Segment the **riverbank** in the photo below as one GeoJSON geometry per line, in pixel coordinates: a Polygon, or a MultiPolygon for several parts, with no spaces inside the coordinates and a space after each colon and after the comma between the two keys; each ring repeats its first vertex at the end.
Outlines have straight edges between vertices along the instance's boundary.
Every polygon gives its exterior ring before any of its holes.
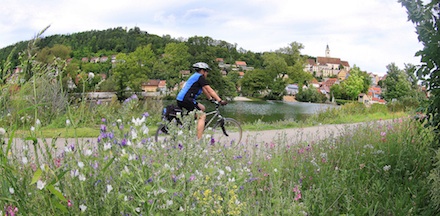
{"type": "MultiPolygon", "coordinates": [[[[296,101],[294,96],[283,96],[283,101],[288,102],[298,102],[296,101]]],[[[252,100],[246,97],[238,96],[236,97],[235,98],[234,96],[233,101],[252,101],[252,100]]]]}

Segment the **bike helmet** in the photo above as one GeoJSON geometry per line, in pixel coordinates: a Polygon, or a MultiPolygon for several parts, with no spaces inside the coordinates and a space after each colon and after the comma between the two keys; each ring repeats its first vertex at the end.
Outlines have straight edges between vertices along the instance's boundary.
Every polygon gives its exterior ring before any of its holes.
{"type": "Polygon", "coordinates": [[[198,70],[202,69],[210,71],[212,69],[208,66],[209,65],[203,62],[199,62],[192,65],[192,66],[196,71],[200,71],[198,70]]]}

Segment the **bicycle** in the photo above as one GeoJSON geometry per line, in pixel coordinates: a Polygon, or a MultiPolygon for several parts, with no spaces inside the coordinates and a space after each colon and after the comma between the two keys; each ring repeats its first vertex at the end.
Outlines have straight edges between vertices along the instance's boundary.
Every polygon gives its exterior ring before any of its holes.
{"type": "MultiPolygon", "coordinates": [[[[212,101],[215,105],[215,110],[206,113],[206,119],[204,129],[204,134],[207,129],[212,129],[211,143],[220,143],[232,146],[240,143],[242,138],[242,129],[240,123],[236,120],[232,118],[227,118],[222,116],[219,108],[220,104],[216,101],[212,101]]],[[[162,123],[159,126],[155,134],[155,141],[158,142],[163,136],[163,140],[167,140],[171,134],[170,128],[176,127],[169,124],[175,124],[179,129],[186,128],[190,129],[191,125],[183,121],[182,116],[182,110],[179,108],[175,108],[174,113],[171,120],[168,119],[164,116],[162,123]]]]}

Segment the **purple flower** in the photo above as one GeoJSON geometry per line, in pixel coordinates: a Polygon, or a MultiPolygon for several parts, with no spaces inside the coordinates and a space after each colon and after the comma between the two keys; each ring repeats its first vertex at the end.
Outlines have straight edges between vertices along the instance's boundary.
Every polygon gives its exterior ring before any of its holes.
{"type": "Polygon", "coordinates": [[[107,127],[106,129],[106,127],[107,126],[102,124],[101,127],[101,132],[106,132],[107,127]]]}
{"type": "Polygon", "coordinates": [[[149,117],[149,113],[148,112],[144,112],[146,113],[143,113],[144,118],[145,117],[149,117]]]}
{"type": "Polygon", "coordinates": [[[212,136],[210,141],[211,145],[214,145],[215,144],[215,140],[212,136]]]}
{"type": "Polygon", "coordinates": [[[182,150],[183,148],[183,146],[180,142],[178,145],[179,150],[182,150]]]}
{"type": "Polygon", "coordinates": [[[115,138],[114,137],[114,133],[113,132],[109,132],[111,133],[108,133],[108,137],[111,139],[115,138]]]}
{"type": "Polygon", "coordinates": [[[100,120],[104,123],[107,121],[105,120],[107,119],[103,118],[100,120]]]}
{"type": "Polygon", "coordinates": [[[124,137],[124,139],[122,139],[121,144],[121,146],[126,146],[127,145],[127,141],[124,137]]]}

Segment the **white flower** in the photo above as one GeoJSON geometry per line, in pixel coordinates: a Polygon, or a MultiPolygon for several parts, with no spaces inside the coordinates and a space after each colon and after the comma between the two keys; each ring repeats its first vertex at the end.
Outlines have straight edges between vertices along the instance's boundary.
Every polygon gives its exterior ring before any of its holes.
{"type": "Polygon", "coordinates": [[[225,169],[229,172],[231,172],[231,168],[228,166],[226,166],[225,169]]]}
{"type": "Polygon", "coordinates": [[[384,151],[382,150],[378,150],[374,153],[377,154],[384,154],[384,151]]]}
{"type": "Polygon", "coordinates": [[[228,181],[231,182],[235,182],[235,178],[234,177],[232,178],[228,178],[228,181]]]}
{"type": "Polygon", "coordinates": [[[107,193],[110,193],[113,189],[112,185],[108,184],[107,187],[107,193]]]}
{"type": "Polygon", "coordinates": [[[167,200],[166,203],[167,207],[169,207],[173,204],[173,200],[167,200]]]}
{"type": "Polygon", "coordinates": [[[117,122],[118,123],[122,123],[122,120],[121,119],[117,119],[116,123],[117,122]]]}
{"type": "Polygon", "coordinates": [[[364,148],[367,148],[374,149],[374,146],[370,144],[366,144],[368,145],[364,145],[364,148]]]}
{"type": "Polygon", "coordinates": [[[81,211],[82,212],[86,211],[87,208],[88,207],[83,204],[82,203],[79,207],[81,211]]]}
{"type": "Polygon", "coordinates": [[[78,178],[79,178],[80,181],[85,181],[86,179],[84,175],[82,174],[80,174],[78,178]]]}
{"type": "Polygon", "coordinates": [[[385,165],[383,168],[384,171],[389,171],[391,169],[391,165],[385,165]]]}
{"type": "Polygon", "coordinates": [[[35,127],[33,126],[31,126],[30,130],[33,131],[35,131],[35,127]]]}
{"type": "Polygon", "coordinates": [[[35,123],[36,126],[40,126],[41,124],[41,122],[38,118],[35,123]]]}
{"type": "Polygon", "coordinates": [[[75,177],[79,175],[80,174],[78,170],[71,170],[71,177],[75,177]]]}
{"type": "Polygon", "coordinates": [[[71,122],[68,118],[66,121],[66,126],[70,126],[71,124],[71,122]]]}
{"type": "Polygon", "coordinates": [[[223,170],[219,169],[219,172],[220,176],[225,174],[225,172],[223,170]]]}
{"type": "Polygon", "coordinates": [[[132,139],[137,139],[138,136],[136,131],[134,130],[132,130],[131,133],[132,139]]]}
{"type": "Polygon", "coordinates": [[[14,194],[15,191],[14,188],[10,187],[9,190],[10,194],[14,194]]]}
{"type": "Polygon", "coordinates": [[[41,170],[44,171],[45,171],[45,164],[41,164],[40,167],[41,170]]]}
{"type": "Polygon", "coordinates": [[[143,134],[146,135],[149,133],[149,128],[147,126],[143,125],[141,128],[143,134]]]}
{"type": "Polygon", "coordinates": [[[141,212],[141,208],[140,207],[136,207],[138,208],[135,208],[135,211],[139,213],[141,212]]]}
{"type": "Polygon", "coordinates": [[[4,135],[6,132],[6,130],[4,128],[0,127],[0,135],[4,135]]]}
{"type": "Polygon", "coordinates": [[[104,145],[104,149],[105,151],[111,149],[112,146],[111,143],[105,143],[104,145]]]}
{"type": "Polygon", "coordinates": [[[93,152],[91,151],[93,150],[87,149],[84,154],[85,156],[89,156],[92,155],[93,152]]]}
{"type": "Polygon", "coordinates": [[[141,119],[137,118],[135,120],[134,116],[132,119],[132,123],[136,126],[140,126],[144,123],[146,119],[144,115],[141,119]]]}
{"type": "Polygon", "coordinates": [[[40,191],[41,190],[45,187],[46,183],[40,180],[38,180],[37,183],[37,187],[40,191]]]}
{"type": "Polygon", "coordinates": [[[275,172],[279,171],[275,168],[274,171],[275,172]]]}
{"type": "Polygon", "coordinates": [[[80,161],[78,163],[78,167],[81,168],[85,167],[84,166],[84,163],[80,161]]]}
{"type": "Polygon", "coordinates": [[[28,161],[27,157],[22,157],[22,162],[23,164],[27,164],[28,162],[28,161]]]}

